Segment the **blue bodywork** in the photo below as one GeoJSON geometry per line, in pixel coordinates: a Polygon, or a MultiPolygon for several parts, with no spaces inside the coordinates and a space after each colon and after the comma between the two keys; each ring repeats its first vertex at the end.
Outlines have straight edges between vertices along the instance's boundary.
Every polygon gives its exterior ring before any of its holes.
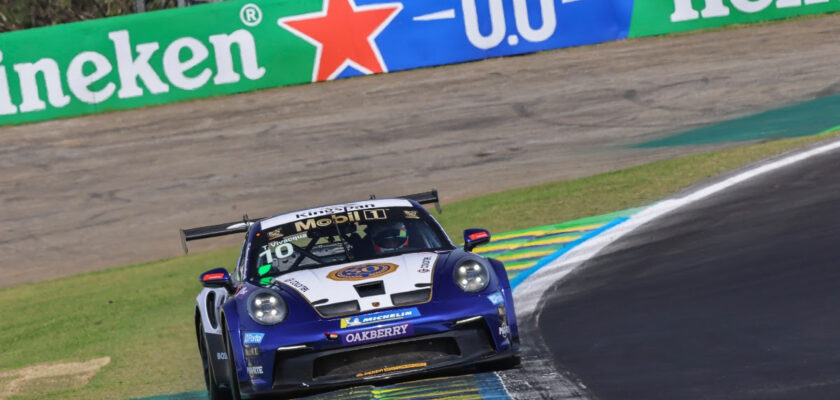
{"type": "MultiPolygon", "coordinates": [[[[503,264],[499,260],[485,258],[460,249],[435,251],[438,255],[432,270],[431,299],[427,302],[387,308],[330,318],[323,317],[299,292],[286,286],[271,287],[286,303],[289,311],[284,321],[275,325],[265,325],[255,322],[247,311],[248,298],[256,291],[267,289],[245,280],[228,289],[232,291],[218,310],[206,309],[206,313],[217,313],[220,322],[217,332],[200,332],[207,344],[213,379],[245,397],[262,394],[293,394],[314,389],[324,389],[458,368],[467,368],[499,361],[518,360],[519,339],[511,289],[503,264]],[[490,267],[490,281],[485,289],[477,293],[467,293],[454,283],[454,269],[465,259],[472,259],[490,267]],[[365,338],[378,332],[402,332],[402,334],[358,344],[343,342],[348,337],[365,338]],[[432,345],[441,355],[433,359],[415,358],[410,350],[432,345]],[[342,327],[342,319],[376,317],[373,322],[353,327],[342,327]],[[393,358],[389,360],[387,348],[392,348],[393,358]],[[380,368],[377,358],[382,356],[380,368]]],[[[260,229],[257,222],[246,240],[251,240],[260,229]]],[[[425,209],[414,203],[425,214],[425,209]]]]}

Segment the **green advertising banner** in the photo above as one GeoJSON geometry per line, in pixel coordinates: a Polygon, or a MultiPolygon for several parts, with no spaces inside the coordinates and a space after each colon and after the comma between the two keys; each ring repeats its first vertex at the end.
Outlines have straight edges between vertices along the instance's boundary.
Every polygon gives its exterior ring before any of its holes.
{"type": "Polygon", "coordinates": [[[630,32],[630,37],[640,37],[709,28],[732,24],[741,24],[813,14],[825,13],[840,10],[840,0],[635,0],[630,32]]]}
{"type": "Polygon", "coordinates": [[[223,2],[0,34],[0,125],[15,124],[210,97],[276,87],[445,64],[617,40],[632,36],[645,36],[840,10],[840,0],[465,0],[455,1],[403,0],[232,0],[223,2]]]}
{"type": "Polygon", "coordinates": [[[280,16],[318,11],[322,5],[321,1],[280,1],[264,0],[257,5],[235,1],[68,24],[0,34],[0,124],[14,124],[110,110],[124,109],[312,81],[312,62],[316,48],[278,26],[277,21],[280,16]],[[263,15],[264,10],[270,10],[273,15],[263,15]]]}
{"type": "Polygon", "coordinates": [[[0,34],[0,126],[208,97],[276,87],[438,65],[623,39],[629,30],[632,0],[589,0],[573,2],[550,0],[233,0],[216,3],[0,34]]]}

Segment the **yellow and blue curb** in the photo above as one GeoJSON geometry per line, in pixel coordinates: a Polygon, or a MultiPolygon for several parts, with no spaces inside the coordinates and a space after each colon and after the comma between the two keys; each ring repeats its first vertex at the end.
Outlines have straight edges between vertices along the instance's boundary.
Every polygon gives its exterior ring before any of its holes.
{"type": "Polygon", "coordinates": [[[632,209],[624,211],[592,217],[551,225],[504,233],[493,236],[490,243],[475,250],[476,254],[497,259],[504,263],[511,283],[511,287],[515,289],[520,283],[544,266],[552,262],[575,247],[589,239],[625,221],[641,209],[632,209]]]}

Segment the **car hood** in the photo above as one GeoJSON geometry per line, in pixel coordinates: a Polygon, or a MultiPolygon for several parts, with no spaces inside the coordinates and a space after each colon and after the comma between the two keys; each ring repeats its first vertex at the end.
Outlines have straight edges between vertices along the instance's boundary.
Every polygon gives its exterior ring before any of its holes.
{"type": "Polygon", "coordinates": [[[439,254],[431,252],[421,252],[336,265],[316,269],[291,272],[278,277],[275,281],[297,292],[310,304],[318,307],[355,300],[359,302],[360,313],[394,306],[390,295],[430,288],[433,282],[433,270],[439,254]],[[381,282],[381,293],[379,289],[378,282],[381,282]]]}

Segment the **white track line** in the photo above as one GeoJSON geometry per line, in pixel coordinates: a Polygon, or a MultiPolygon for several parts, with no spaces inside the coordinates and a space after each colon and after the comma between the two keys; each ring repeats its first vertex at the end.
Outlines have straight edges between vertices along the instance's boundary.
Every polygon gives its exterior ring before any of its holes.
{"type": "Polygon", "coordinates": [[[530,315],[534,313],[544,293],[558,281],[574,270],[587,260],[599,253],[603,248],[639,227],[670,212],[705,198],[758,176],[840,148],[840,141],[835,141],[825,145],[791,155],[756,167],[721,181],[699,189],[682,197],[664,200],[649,207],[635,215],[625,222],[614,227],[583,243],[539,270],[520,284],[514,291],[514,302],[518,316],[530,315]]]}

